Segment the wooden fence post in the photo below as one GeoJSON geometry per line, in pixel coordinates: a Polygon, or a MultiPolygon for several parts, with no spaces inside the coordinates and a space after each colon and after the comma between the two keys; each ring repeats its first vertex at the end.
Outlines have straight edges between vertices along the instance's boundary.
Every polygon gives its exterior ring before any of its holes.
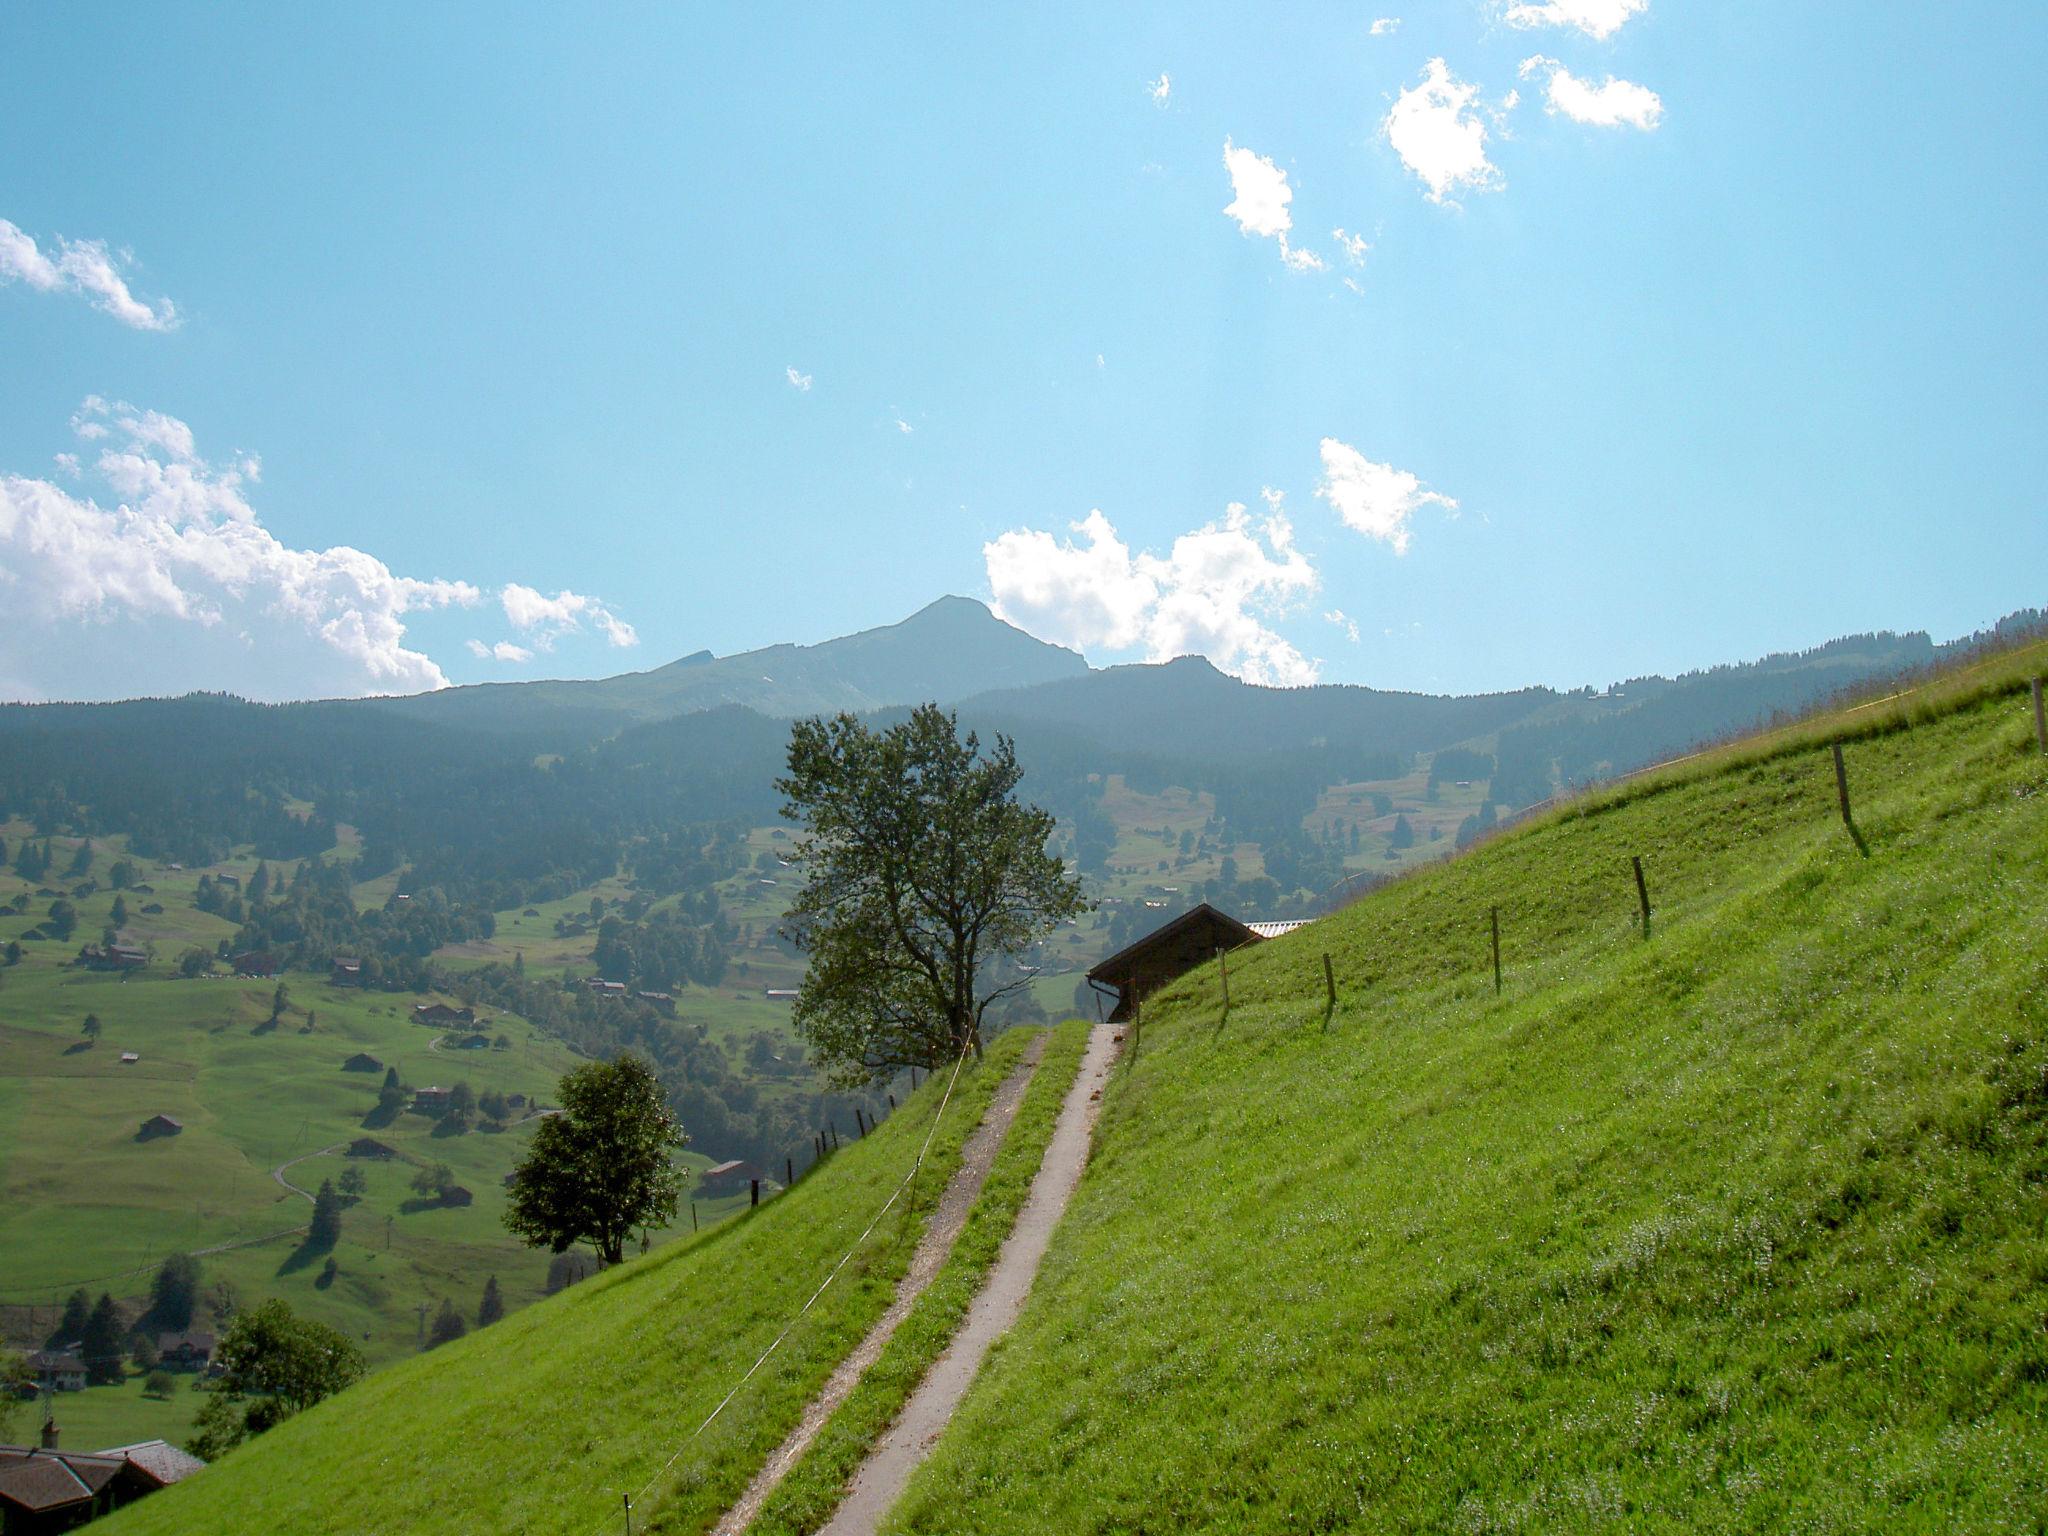
{"type": "Polygon", "coordinates": [[[690,1205],[692,1220],[692,1225],[693,1233],[697,1232],[699,1228],[697,1208],[696,1202],[692,1201],[690,1205]]]}
{"type": "Polygon", "coordinates": [[[757,1177],[750,1179],[750,1208],[758,1207],[760,1196],[760,1181],[757,1177]]]}
{"type": "Polygon", "coordinates": [[[2036,676],[2031,681],[2031,695],[2038,746],[2042,754],[2048,755],[2048,713],[2044,713],[2044,686],[2042,677],[2036,676]]]}
{"type": "Polygon", "coordinates": [[[625,1530],[625,1536],[632,1536],[632,1520],[631,1516],[632,1510],[630,1494],[622,1494],[624,1510],[625,1530]]]}
{"type": "Polygon", "coordinates": [[[887,1098],[890,1109],[893,1114],[897,1106],[892,1093],[888,1094],[887,1098]]]}
{"type": "Polygon", "coordinates": [[[1491,907],[1491,941],[1494,982],[1497,997],[1502,989],[1502,980],[1499,909],[1497,905],[1491,907]]]}
{"type": "Polygon", "coordinates": [[[786,1176],[785,1189],[792,1187],[795,1181],[793,1167],[793,1159],[786,1156],[785,1165],[786,1176]]]}
{"type": "Polygon", "coordinates": [[[1646,940],[1650,936],[1651,908],[1641,856],[1632,856],[1633,873],[1639,899],[1643,936],[1646,940]]]}
{"type": "Polygon", "coordinates": [[[1322,963],[1325,976],[1328,1006],[1333,1012],[1337,1002],[1337,995],[1331,958],[1326,951],[1322,956],[1322,963]]]}
{"type": "Polygon", "coordinates": [[[1227,963],[1227,952],[1220,947],[1216,951],[1221,982],[1223,1008],[1227,1012],[1230,1005],[1227,963]]]}
{"type": "Polygon", "coordinates": [[[1853,821],[1847,775],[1842,746],[1838,741],[1832,745],[1832,758],[1835,775],[1840,815],[1845,825],[1853,830],[1853,821]]]}

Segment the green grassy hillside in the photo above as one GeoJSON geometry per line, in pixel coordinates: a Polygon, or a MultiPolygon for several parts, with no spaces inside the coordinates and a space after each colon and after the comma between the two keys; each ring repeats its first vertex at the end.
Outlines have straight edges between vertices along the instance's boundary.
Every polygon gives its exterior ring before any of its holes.
{"type": "Polygon", "coordinates": [[[387,1369],[236,1451],[201,1476],[106,1521],[108,1535],[229,1531],[468,1533],[616,1531],[622,1493],[632,1492],[641,1521],[658,1511],[682,1530],[706,1526],[737,1494],[835,1364],[882,1312],[929,1212],[990,1096],[1030,1036],[1014,1030],[990,1046],[986,1061],[963,1072],[916,1183],[863,1244],[853,1247],[910,1166],[937,1112],[946,1081],[928,1082],[900,1111],[754,1213],[585,1282],[456,1343],[387,1369]],[[854,1258],[707,1430],[695,1433],[851,1247],[854,1258]]]}
{"type": "Polygon", "coordinates": [[[2048,763],[2037,751],[2023,693],[1974,686],[1845,718],[1863,854],[1839,821],[1823,724],[1561,814],[1232,961],[1227,1016],[1213,965],[1156,1000],[1105,1104],[1095,1155],[1018,1329],[999,1350],[892,1522],[913,1531],[1694,1530],[2036,1530],[2048,1497],[2048,763]],[[1637,922],[1630,856],[1642,855],[1656,913],[1647,942],[1637,922]],[[1496,997],[1488,954],[1488,908],[1500,906],[1506,988],[1496,997]],[[1341,1000],[1326,1020],[1321,956],[1329,953],[1341,1000]]]}

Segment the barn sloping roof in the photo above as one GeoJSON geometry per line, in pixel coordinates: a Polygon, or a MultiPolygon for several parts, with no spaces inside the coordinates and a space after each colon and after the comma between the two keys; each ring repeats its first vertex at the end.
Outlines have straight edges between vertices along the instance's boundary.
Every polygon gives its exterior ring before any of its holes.
{"type": "Polygon", "coordinates": [[[1261,936],[1253,928],[1206,903],[1200,903],[1186,912],[1139,938],[1098,963],[1087,972],[1088,979],[1116,985],[1124,967],[1152,947],[1171,942],[1204,922],[1216,924],[1231,942],[1229,948],[1258,941],[1261,936]]]}

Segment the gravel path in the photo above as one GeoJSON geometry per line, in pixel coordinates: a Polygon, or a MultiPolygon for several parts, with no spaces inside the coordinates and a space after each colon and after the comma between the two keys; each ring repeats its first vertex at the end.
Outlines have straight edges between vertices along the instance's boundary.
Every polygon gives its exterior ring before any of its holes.
{"type": "Polygon", "coordinates": [[[952,1418],[994,1342],[1008,1330],[1023,1308],[1053,1233],[1085,1168],[1095,1120],[1122,1029],[1106,1024],[1093,1031],[1079,1071],[1063,1105],[1045,1155],[1017,1221],[958,1333],[917,1389],[901,1415],[868,1456],[822,1536],[871,1536],[952,1418]]]}
{"type": "Polygon", "coordinates": [[[756,1517],[765,1502],[882,1351],[947,1259],[983,1186],[1047,1044],[1050,1034],[1042,1033],[1028,1044],[1014,1069],[996,1091],[979,1125],[963,1147],[960,1164],[943,1192],[890,1306],[859,1345],[844,1359],[805,1410],[802,1419],[715,1528],[714,1536],[739,1536],[756,1517]]]}

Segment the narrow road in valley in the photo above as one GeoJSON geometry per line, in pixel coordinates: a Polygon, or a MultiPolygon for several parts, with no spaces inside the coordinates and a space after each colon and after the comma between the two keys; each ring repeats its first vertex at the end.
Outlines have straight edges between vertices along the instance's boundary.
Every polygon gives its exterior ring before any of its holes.
{"type": "Polygon", "coordinates": [[[1025,1304],[1054,1231],[1085,1168],[1100,1102],[1121,1034],[1120,1026],[1102,1025],[1093,1031],[1078,1074],[1062,1106],[1043,1160],[1017,1221],[958,1333],[924,1379],[897,1420],[870,1453],[822,1536],[871,1536],[954,1415],[992,1345],[1011,1327],[1025,1304]]]}
{"type": "Polygon", "coordinates": [[[287,1190],[311,1201],[316,1198],[313,1193],[293,1183],[285,1177],[286,1171],[297,1164],[314,1158],[329,1155],[343,1149],[347,1143],[338,1143],[295,1157],[273,1169],[270,1176],[287,1190]]]}
{"type": "Polygon", "coordinates": [[[981,1122],[963,1147],[960,1165],[945,1188],[891,1304],[860,1344],[844,1359],[805,1410],[800,1421],[717,1525],[714,1536],[737,1536],[748,1528],[769,1496],[799,1460],[836,1409],[843,1403],[944,1265],[987,1178],[1050,1037],[1043,1032],[1028,1044],[1014,1069],[995,1092],[981,1122]]]}

